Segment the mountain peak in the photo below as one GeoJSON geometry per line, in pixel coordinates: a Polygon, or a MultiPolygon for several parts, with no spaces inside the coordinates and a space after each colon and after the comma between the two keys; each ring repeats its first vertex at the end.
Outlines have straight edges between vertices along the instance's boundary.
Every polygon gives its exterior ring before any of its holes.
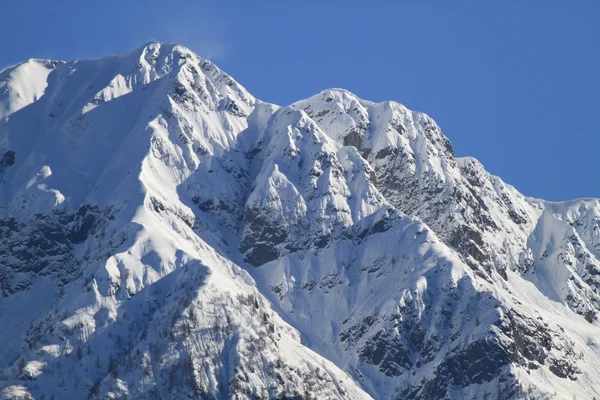
{"type": "Polygon", "coordinates": [[[594,397],[600,380],[600,351],[595,342],[600,335],[600,203],[597,199],[555,203],[526,198],[471,158],[455,158],[451,143],[432,119],[394,102],[370,103],[343,89],[328,89],[284,108],[261,102],[225,72],[182,46],[151,41],[126,54],[73,62],[29,61],[0,73],[0,310],[5,328],[0,331],[0,398],[238,398],[353,399],[536,398],[594,397]]]}
{"type": "Polygon", "coordinates": [[[308,103],[318,103],[332,107],[337,106],[344,109],[353,103],[362,103],[370,105],[375,104],[361,99],[353,93],[345,89],[339,88],[328,88],[304,100],[294,103],[297,104],[305,102],[308,103]]]}

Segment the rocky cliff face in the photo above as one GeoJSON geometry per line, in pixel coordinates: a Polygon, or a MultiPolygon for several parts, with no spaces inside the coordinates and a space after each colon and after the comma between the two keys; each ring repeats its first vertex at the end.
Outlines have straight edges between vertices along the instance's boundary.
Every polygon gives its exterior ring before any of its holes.
{"type": "Polygon", "coordinates": [[[0,72],[0,312],[5,328],[0,334],[0,383],[2,398],[214,398],[341,399],[546,398],[600,398],[600,350],[597,346],[600,273],[600,201],[594,199],[557,203],[528,198],[489,173],[473,158],[456,158],[451,144],[432,119],[393,102],[371,104],[342,89],[330,89],[284,108],[258,101],[226,73],[181,46],[152,43],[125,55],[75,62],[32,60],[0,72]]]}

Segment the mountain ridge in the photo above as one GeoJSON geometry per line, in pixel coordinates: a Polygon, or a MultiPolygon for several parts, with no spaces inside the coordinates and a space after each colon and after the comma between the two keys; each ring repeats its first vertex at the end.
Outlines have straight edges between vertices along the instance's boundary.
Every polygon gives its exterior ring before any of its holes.
{"type": "Polygon", "coordinates": [[[600,306],[600,203],[597,199],[551,202],[526,197],[488,172],[473,158],[456,158],[451,144],[431,118],[394,102],[370,103],[343,89],[328,89],[284,108],[257,100],[230,76],[180,45],[152,42],[121,56],[55,64],[31,89],[19,74],[0,72],[0,87],[10,88],[0,100],[0,151],[2,151],[0,205],[0,315],[9,315],[9,328],[0,338],[9,348],[1,353],[3,398],[184,398],[485,398],[598,397],[600,350],[593,339],[600,331],[596,316],[600,306]]]}

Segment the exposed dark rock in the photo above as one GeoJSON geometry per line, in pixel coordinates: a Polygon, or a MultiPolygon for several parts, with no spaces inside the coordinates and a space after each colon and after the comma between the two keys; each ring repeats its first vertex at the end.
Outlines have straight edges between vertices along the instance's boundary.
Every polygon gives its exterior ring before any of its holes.
{"type": "Polygon", "coordinates": [[[15,164],[16,160],[16,153],[11,150],[7,150],[3,155],[1,159],[0,157],[0,182],[4,181],[3,180],[4,174],[6,169],[15,164]]]}
{"type": "Polygon", "coordinates": [[[391,155],[397,155],[399,152],[398,148],[392,147],[388,147],[383,149],[379,150],[375,156],[376,159],[382,159],[387,157],[391,155]]]}
{"type": "Polygon", "coordinates": [[[357,130],[352,130],[351,132],[346,135],[343,139],[343,144],[346,146],[352,146],[358,149],[362,148],[362,139],[361,132],[357,130]]]}
{"type": "Polygon", "coordinates": [[[504,315],[499,322],[499,326],[503,333],[512,339],[512,345],[506,349],[512,362],[534,369],[538,368],[543,365],[547,365],[551,372],[562,378],[566,377],[575,380],[580,371],[575,362],[577,357],[573,349],[573,344],[567,340],[562,339],[562,335],[549,329],[547,325],[537,320],[520,315],[516,311],[512,310],[504,315]],[[557,359],[556,352],[562,353],[557,359]]]}
{"type": "Polygon", "coordinates": [[[360,350],[360,359],[364,362],[378,366],[381,372],[388,376],[398,376],[411,367],[411,364],[408,353],[404,348],[399,338],[387,331],[380,331],[368,340],[367,344],[360,350]]]}
{"type": "Polygon", "coordinates": [[[451,246],[472,257],[477,261],[482,262],[486,262],[486,256],[480,247],[484,245],[481,233],[466,225],[461,225],[452,233],[450,241],[451,246]]]}
{"type": "Polygon", "coordinates": [[[343,144],[346,146],[352,146],[356,148],[361,154],[363,158],[367,158],[372,150],[364,147],[362,141],[362,135],[364,131],[369,128],[366,126],[360,126],[356,129],[354,129],[343,138],[343,144]]]}
{"type": "Polygon", "coordinates": [[[245,261],[254,266],[254,267],[258,267],[268,262],[278,259],[282,254],[280,250],[267,243],[257,243],[248,250],[245,257],[245,261]]]}
{"type": "Polygon", "coordinates": [[[527,218],[522,215],[518,213],[514,210],[509,210],[509,212],[508,212],[511,219],[517,224],[522,224],[527,222],[527,218]]]}
{"type": "Polygon", "coordinates": [[[3,296],[28,288],[37,275],[60,275],[61,281],[67,281],[78,265],[78,260],[74,254],[74,246],[87,240],[90,236],[100,234],[105,230],[112,213],[110,209],[103,210],[94,205],[84,205],[77,210],[57,209],[45,214],[35,214],[27,221],[21,222],[13,217],[0,219],[0,288],[3,296]]]}
{"type": "Polygon", "coordinates": [[[270,221],[263,215],[261,210],[251,208],[247,207],[245,211],[246,230],[243,238],[240,244],[240,251],[247,254],[245,258],[247,262],[256,267],[280,257],[282,253],[277,246],[284,243],[288,237],[288,232],[284,229],[282,224],[270,221]]]}
{"type": "Polygon", "coordinates": [[[377,317],[367,316],[359,323],[352,326],[346,330],[340,333],[339,337],[342,342],[347,342],[346,347],[347,349],[354,345],[357,341],[361,339],[366,332],[371,328],[373,324],[377,321],[377,317]]]}
{"type": "Polygon", "coordinates": [[[3,167],[8,167],[14,165],[14,164],[16,160],[16,153],[13,151],[9,150],[4,153],[2,160],[0,160],[0,168],[3,167]]]}
{"type": "Polygon", "coordinates": [[[229,98],[225,98],[220,101],[218,108],[219,111],[225,111],[235,116],[240,117],[245,117],[247,116],[240,108],[235,101],[229,98]]]}
{"type": "Polygon", "coordinates": [[[443,361],[435,369],[434,378],[426,381],[416,397],[420,399],[445,399],[448,391],[453,388],[461,388],[472,384],[489,382],[501,375],[504,369],[511,361],[509,356],[505,350],[495,338],[491,337],[472,343],[464,349],[457,349],[450,351],[443,361]]]}

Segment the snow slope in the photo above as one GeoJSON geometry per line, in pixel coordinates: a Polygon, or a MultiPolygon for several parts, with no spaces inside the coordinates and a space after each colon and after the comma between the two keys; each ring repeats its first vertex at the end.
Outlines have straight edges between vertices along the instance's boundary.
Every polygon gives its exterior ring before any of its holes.
{"type": "Polygon", "coordinates": [[[181,46],[151,42],[125,55],[71,62],[32,60],[0,72],[0,315],[6,326],[0,333],[1,398],[271,398],[286,399],[587,398],[600,397],[599,299],[600,271],[600,201],[592,199],[555,203],[525,197],[470,158],[455,158],[451,144],[432,119],[394,102],[372,104],[342,89],[330,89],[285,108],[259,101],[218,67],[181,46]]]}

